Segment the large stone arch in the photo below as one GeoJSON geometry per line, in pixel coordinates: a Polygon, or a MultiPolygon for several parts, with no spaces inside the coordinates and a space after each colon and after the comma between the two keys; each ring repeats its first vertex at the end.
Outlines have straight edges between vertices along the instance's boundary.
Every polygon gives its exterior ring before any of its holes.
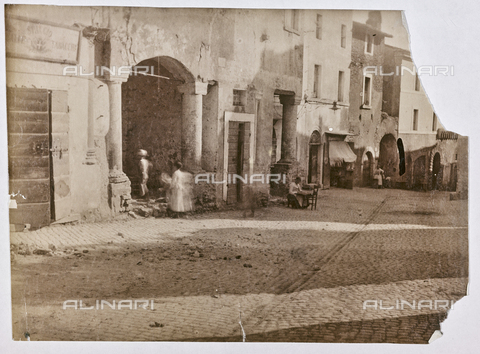
{"type": "Polygon", "coordinates": [[[150,176],[149,183],[152,188],[157,189],[160,185],[160,175],[165,172],[169,174],[173,172],[172,168],[175,161],[182,161],[187,169],[192,170],[198,169],[201,163],[202,135],[202,95],[206,93],[206,84],[196,82],[193,75],[184,64],[174,58],[166,56],[159,56],[143,60],[133,67],[131,74],[127,81],[122,84],[122,102],[123,168],[126,175],[131,179],[133,188],[137,185],[138,171],[138,159],[136,154],[139,149],[147,150],[153,166],[150,176]]]}

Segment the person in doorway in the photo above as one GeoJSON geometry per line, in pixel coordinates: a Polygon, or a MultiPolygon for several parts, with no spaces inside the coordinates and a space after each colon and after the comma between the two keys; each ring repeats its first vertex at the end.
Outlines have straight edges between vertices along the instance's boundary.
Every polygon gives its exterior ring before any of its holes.
{"type": "Polygon", "coordinates": [[[148,196],[148,189],[147,184],[149,177],[149,172],[151,168],[152,165],[150,161],[146,158],[148,154],[146,150],[141,149],[137,152],[137,156],[139,157],[139,161],[138,168],[139,166],[140,188],[140,197],[143,198],[147,198],[148,196]]]}
{"type": "Polygon", "coordinates": [[[379,166],[377,164],[377,168],[374,173],[374,179],[378,180],[377,181],[377,189],[382,189],[383,187],[383,181],[385,177],[385,173],[383,169],[379,166]]]}
{"type": "Polygon", "coordinates": [[[183,215],[187,212],[192,211],[193,207],[192,198],[192,177],[190,173],[185,172],[181,171],[182,165],[180,162],[175,162],[175,171],[172,176],[171,181],[169,188],[168,199],[168,208],[172,211],[174,216],[183,215]]]}

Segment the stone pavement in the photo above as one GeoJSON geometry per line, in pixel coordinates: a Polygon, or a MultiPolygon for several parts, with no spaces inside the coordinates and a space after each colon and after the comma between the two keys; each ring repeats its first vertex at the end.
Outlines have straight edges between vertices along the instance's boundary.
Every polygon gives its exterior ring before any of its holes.
{"type": "MultiPolygon", "coordinates": [[[[11,243],[28,245],[32,248],[54,248],[59,256],[65,248],[91,248],[114,247],[122,249],[131,245],[166,245],[173,240],[214,240],[213,249],[233,243],[239,248],[282,249],[303,260],[303,265],[293,264],[269,279],[261,290],[229,294],[213,291],[209,294],[179,294],[159,296],[153,290],[146,296],[133,298],[154,300],[154,309],[62,309],[62,301],[29,305],[14,304],[14,338],[20,340],[27,327],[33,340],[235,340],[266,341],[366,342],[426,343],[445,315],[445,309],[434,308],[435,300],[456,301],[465,295],[468,275],[465,270],[467,223],[465,219],[467,201],[448,201],[448,193],[427,194],[406,191],[357,189],[322,191],[319,210],[294,210],[278,207],[259,210],[254,218],[242,219],[239,211],[221,212],[196,216],[190,219],[133,219],[67,226],[53,226],[30,232],[11,234],[11,243]],[[389,307],[400,299],[410,302],[425,300],[433,302],[423,308],[385,309],[363,308],[364,301],[382,301],[384,307],[389,307]],[[398,271],[399,265],[412,264],[412,270],[398,271]],[[441,268],[459,262],[458,270],[441,268]],[[247,232],[254,232],[256,237],[246,237],[247,232]],[[277,288],[269,292],[269,282],[277,288]],[[294,238],[299,232],[304,232],[305,236],[294,238]]],[[[70,300],[83,300],[83,306],[95,306],[95,296],[87,298],[79,296],[70,300]]],[[[256,279],[248,277],[235,278],[249,289],[256,279]]],[[[262,266],[253,259],[252,277],[254,269],[262,266]]],[[[221,263],[209,263],[217,270],[221,263]]],[[[100,298],[111,302],[112,297],[100,298]]],[[[199,269],[200,263],[192,263],[199,269]]],[[[281,262],[276,268],[284,267],[281,262]]]]}
{"type": "MultiPolygon", "coordinates": [[[[441,306],[445,305],[444,300],[457,301],[465,290],[467,279],[461,278],[448,279],[437,279],[408,281],[379,285],[365,285],[317,289],[290,294],[278,295],[268,294],[204,296],[144,299],[155,303],[152,307],[133,309],[126,308],[114,310],[107,306],[97,306],[94,299],[83,299],[82,308],[95,307],[90,310],[81,310],[79,302],[77,309],[70,307],[63,309],[61,303],[34,308],[28,306],[23,313],[14,313],[14,329],[29,320],[31,340],[91,340],[114,341],[122,340],[177,341],[216,337],[225,338],[232,336],[242,337],[242,325],[248,339],[253,335],[315,325],[400,318],[404,317],[432,315],[446,312],[441,306]],[[383,309],[370,307],[364,310],[364,302],[369,300],[382,300],[383,309]],[[406,304],[403,308],[396,304],[396,299],[402,299],[414,305],[414,309],[406,304]],[[423,299],[430,299],[433,303],[424,303],[420,310],[418,302],[423,299]],[[264,317],[256,317],[258,311],[265,313],[264,317]],[[42,332],[33,329],[42,324],[42,332]],[[72,329],[72,321],[76,325],[72,329]]],[[[327,337],[311,337],[315,341],[329,341],[327,337]]],[[[400,342],[408,342],[408,338],[395,338],[400,342]]],[[[18,335],[23,334],[14,331],[16,339],[21,339],[18,335]]]]}

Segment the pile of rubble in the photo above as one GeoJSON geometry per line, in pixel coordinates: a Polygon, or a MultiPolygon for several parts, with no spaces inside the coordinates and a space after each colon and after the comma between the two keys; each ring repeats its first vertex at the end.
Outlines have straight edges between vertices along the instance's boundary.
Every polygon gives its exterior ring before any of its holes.
{"type": "MultiPolygon", "coordinates": [[[[129,215],[135,218],[142,217],[157,217],[155,218],[167,217],[169,216],[168,211],[168,206],[166,198],[157,198],[159,199],[139,200],[132,200],[130,208],[129,215]]],[[[201,213],[205,212],[218,210],[216,203],[199,203],[198,200],[195,204],[194,213],[201,213]]]]}

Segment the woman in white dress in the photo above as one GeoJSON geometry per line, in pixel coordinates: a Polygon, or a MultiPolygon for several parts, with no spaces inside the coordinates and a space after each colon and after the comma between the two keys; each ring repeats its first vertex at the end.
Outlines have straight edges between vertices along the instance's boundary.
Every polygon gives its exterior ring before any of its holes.
{"type": "Polygon", "coordinates": [[[168,201],[168,205],[170,210],[177,213],[182,213],[190,211],[193,209],[192,196],[191,174],[186,172],[181,171],[182,164],[176,161],[175,166],[176,169],[172,176],[169,190],[168,201]]]}

